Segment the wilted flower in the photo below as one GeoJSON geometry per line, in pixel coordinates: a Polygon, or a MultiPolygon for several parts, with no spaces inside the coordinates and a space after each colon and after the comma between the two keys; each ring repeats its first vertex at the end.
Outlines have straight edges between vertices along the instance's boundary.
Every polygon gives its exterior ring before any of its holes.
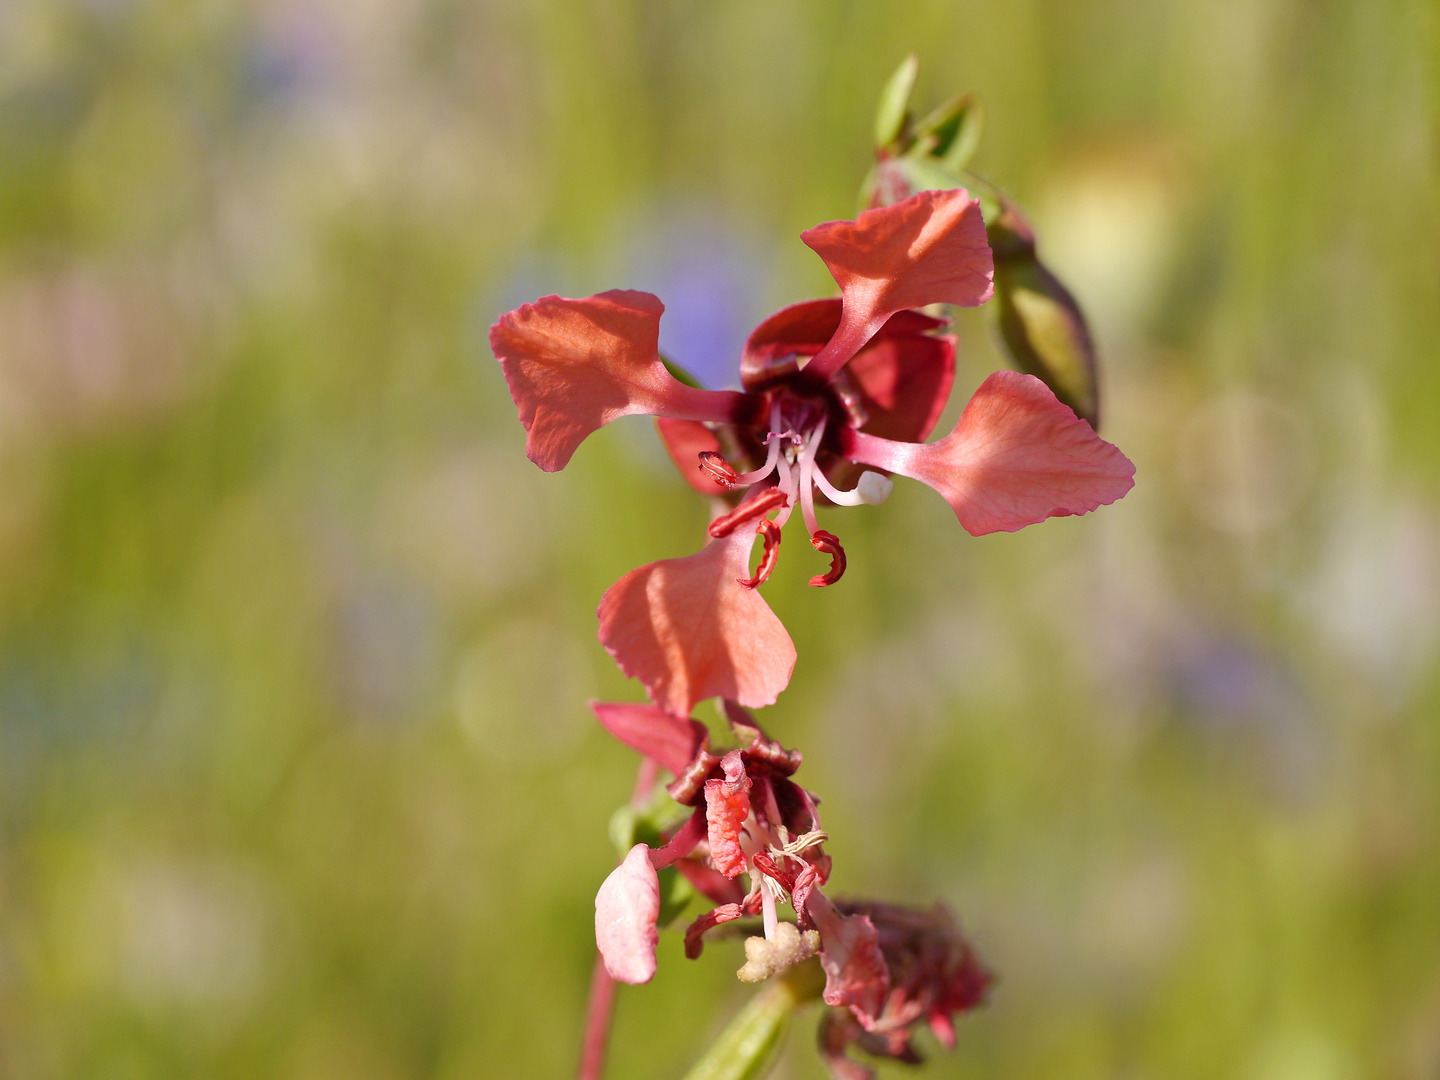
{"type": "Polygon", "coordinates": [[[837,1080],[873,1080],[874,1073],[845,1055],[851,1045],[873,1055],[917,1064],[921,1059],[911,1040],[916,1026],[925,1021],[947,1050],[955,1047],[953,1016],[981,1005],[992,979],[960,932],[950,911],[939,903],[927,910],[882,903],[839,901],[825,918],[839,923],[881,960],[857,964],[843,977],[834,977],[828,964],[825,1001],[835,1007],[822,1019],[818,1034],[821,1055],[837,1080]]]}
{"type": "Polygon", "coordinates": [[[954,373],[954,340],[937,332],[944,322],[914,309],[933,304],[979,305],[992,296],[993,263],[978,203],[963,190],[927,191],[848,221],[823,223],[801,237],[827,264],[843,296],[786,307],[759,325],[747,342],[739,364],[743,392],[702,390],[674,377],[656,351],[661,302],[646,292],[614,291],[575,301],[549,296],[502,316],[489,335],[527,432],[527,454],[547,472],[562,468],[586,435],[624,414],[655,414],[668,449],[693,487],[712,495],[743,494],[737,505],[711,522],[709,544],[696,555],[652,563],[625,576],[605,594],[599,609],[600,638],[625,673],[641,680],[654,702],[673,715],[686,716],[697,701],[717,695],[752,707],[770,704],[787,683],[796,654],[785,630],[755,590],[776,565],[782,526],[798,503],[813,547],[832,559],[829,570],[810,579],[812,585],[832,585],[845,571],[845,553],[836,535],[818,527],[816,497],[838,506],[882,502],[890,490],[889,472],[916,478],[939,491],[971,534],[1016,530],[1051,516],[1084,513],[1118,499],[1132,486],[1133,466],[1032,376],[1001,371],[984,381],[948,437],[925,444],[948,399],[954,373]],[[748,557],[756,535],[765,541],[759,568],[751,574],[748,557]]]}
{"type": "Polygon", "coordinates": [[[673,800],[694,810],[656,849],[637,843],[602,885],[596,899],[596,940],[610,975],[623,982],[646,982],[653,974],[660,902],[657,871],[671,865],[716,906],[693,921],[686,934],[686,955],[699,956],[707,930],[746,915],[761,915],[768,949],[754,951],[741,975],[749,981],[765,978],[780,968],[814,954],[818,942],[806,914],[806,898],[829,878],[830,861],[821,848],[827,836],[821,829],[814,796],[791,779],[803,757],[766,737],[745,709],[727,701],[729,725],[741,745],[720,756],[711,752],[705,726],[646,704],[595,703],[592,708],[609,732],[675,774],[667,789],[673,800]],[[790,902],[808,934],[780,929],[777,903],[790,902]],[[748,874],[748,891],[734,879],[748,874]]]}

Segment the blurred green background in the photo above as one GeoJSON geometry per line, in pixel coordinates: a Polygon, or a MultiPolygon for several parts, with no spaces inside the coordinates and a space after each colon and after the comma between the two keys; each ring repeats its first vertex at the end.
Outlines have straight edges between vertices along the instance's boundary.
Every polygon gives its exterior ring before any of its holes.
{"type": "MultiPolygon", "coordinates": [[[[558,476],[534,469],[484,333],[499,312],[542,294],[645,287],[667,302],[661,345],[715,386],[730,380],[740,340],[763,314],[833,287],[799,231],[854,212],[876,93],[907,50],[921,53],[920,105],[972,88],[987,102],[989,126],[974,166],[1030,208],[1047,258],[1090,311],[1105,366],[1105,434],[1138,464],[1135,492],[1102,512],[975,541],[930,490],[902,481],[885,508],[830,512],[851,564],[838,588],[807,589],[823,560],[795,544],[766,589],[801,653],[791,688],[761,721],[807,759],[799,778],[823,797],[838,892],[953,905],[1001,982],[921,1076],[983,1078],[1436,1080],[1440,1061],[1440,15],[1433,0],[1024,0],[910,3],[632,0],[11,0],[0,7],[0,1074],[7,1078],[271,1077],[399,1080],[570,1074],[593,950],[592,896],[613,861],[605,820],[630,791],[634,757],[598,730],[585,698],[638,699],[593,639],[595,602],[625,570],[698,548],[706,510],[671,470],[647,421],[627,419],[592,438],[558,476]]],[[[745,998],[734,941],[689,964],[667,935],[656,982],[619,997],[612,1076],[673,1078],[745,998]]],[[[1002,362],[985,311],[964,311],[957,402],[1002,362]]],[[[818,1078],[810,1016],[800,1018],[776,1076],[818,1078]]]]}

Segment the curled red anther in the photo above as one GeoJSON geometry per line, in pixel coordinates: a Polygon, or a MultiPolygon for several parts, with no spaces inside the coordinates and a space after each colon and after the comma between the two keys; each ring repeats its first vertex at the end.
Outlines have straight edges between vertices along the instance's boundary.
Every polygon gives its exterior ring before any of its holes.
{"type": "Polygon", "coordinates": [[[733,467],[718,452],[706,450],[699,453],[699,469],[716,482],[726,487],[733,487],[737,481],[739,475],[733,467]]]}
{"type": "Polygon", "coordinates": [[[709,535],[717,539],[727,536],[741,525],[782,507],[788,502],[786,495],[777,488],[772,487],[756,497],[744,502],[735,509],[715,519],[709,526],[709,535]]]}
{"type": "Polygon", "coordinates": [[[756,569],[755,576],[749,579],[737,579],[738,583],[747,588],[753,589],[768,579],[778,559],[781,529],[774,521],[766,519],[760,521],[757,531],[764,537],[764,550],[759,564],[756,569]]]}
{"type": "Polygon", "coordinates": [[[831,567],[827,573],[813,576],[808,583],[812,586],[821,587],[833,584],[841,578],[847,565],[845,552],[836,535],[824,530],[818,530],[811,536],[811,543],[816,550],[831,556],[831,567]]]}
{"type": "Polygon", "coordinates": [[[756,852],[752,859],[756,868],[774,880],[788,892],[792,892],[795,886],[796,878],[779,867],[767,852],[756,852]]]}

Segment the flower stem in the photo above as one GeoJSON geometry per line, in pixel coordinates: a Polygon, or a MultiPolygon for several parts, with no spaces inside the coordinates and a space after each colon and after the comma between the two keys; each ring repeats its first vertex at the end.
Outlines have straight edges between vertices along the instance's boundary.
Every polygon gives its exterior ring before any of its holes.
{"type": "Polygon", "coordinates": [[[824,985],[824,976],[817,961],[811,960],[790,968],[786,973],[771,980],[724,1029],[683,1080],[758,1080],[768,1071],[782,1042],[791,1014],[798,1005],[818,998],[824,985]]]}
{"type": "MultiPolygon", "coordinates": [[[[579,1068],[576,1080],[601,1080],[604,1070],[605,1059],[616,991],[616,983],[605,968],[603,959],[597,951],[589,992],[579,1068]]],[[[643,806],[653,787],[658,773],[658,765],[651,759],[642,755],[630,801],[631,808],[638,809],[643,806]]]]}
{"type": "Polygon", "coordinates": [[[589,993],[580,1064],[576,1080],[599,1080],[603,1076],[606,1052],[616,989],[615,981],[609,975],[597,950],[589,993]]]}

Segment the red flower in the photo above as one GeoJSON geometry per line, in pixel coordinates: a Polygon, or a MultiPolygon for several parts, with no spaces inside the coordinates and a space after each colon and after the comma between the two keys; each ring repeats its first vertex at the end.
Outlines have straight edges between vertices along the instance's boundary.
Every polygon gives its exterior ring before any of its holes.
{"type": "Polygon", "coordinates": [[[808,230],[801,238],[824,259],[843,296],[793,305],[766,319],[749,337],[739,364],[743,392],[699,390],[672,377],[656,351],[662,304],[646,292],[611,291],[579,301],[549,296],[502,316],[489,335],[527,432],[527,454],[548,472],[562,468],[586,435],[622,415],[654,414],[668,449],[691,485],[706,494],[729,495],[748,488],[736,507],[711,523],[709,545],[696,555],[653,563],[624,577],[602,598],[599,636],[625,672],[641,680],[653,701],[679,716],[704,697],[721,696],[752,707],[770,704],[787,683],[795,656],[789,637],[754,589],[774,569],[783,523],[798,504],[814,549],[831,557],[830,569],[811,578],[811,585],[831,585],[845,572],[845,553],[836,535],[818,527],[816,497],[844,506],[884,501],[894,472],[920,480],[941,492],[969,533],[1013,531],[1051,516],[1084,513],[1122,497],[1132,485],[1133,465],[1032,376],[1002,370],[984,381],[948,437],[925,444],[948,399],[954,372],[954,340],[937,332],[944,323],[912,309],[932,304],[980,305],[992,295],[993,265],[979,206],[964,190],[922,192],[896,204],[808,230]],[[765,541],[759,569],[749,573],[748,553],[757,534],[765,541]]]}
{"type": "Polygon", "coordinates": [[[654,974],[660,898],[657,871],[673,864],[715,907],[695,920],[686,933],[686,955],[697,958],[703,947],[703,935],[713,927],[746,916],[762,916],[766,939],[784,952],[783,958],[767,957],[764,978],[776,967],[814,954],[817,941],[813,932],[808,937],[779,930],[777,903],[791,902],[803,930],[814,930],[805,910],[831,872],[814,796],[791,780],[803,757],[766,737],[745,710],[727,701],[731,729],[743,745],[720,756],[710,752],[704,726],[649,705],[600,703],[591,705],[603,725],[617,737],[676,775],[667,790],[678,803],[695,809],[656,849],[637,844],[605,881],[596,897],[596,938],[607,968],[617,981],[646,983],[654,974]],[[733,879],[748,874],[748,891],[733,879]]]}
{"type": "Polygon", "coordinates": [[[837,902],[830,917],[848,929],[847,939],[861,941],[867,950],[857,962],[852,948],[847,964],[821,959],[827,971],[826,1003],[840,1007],[823,1017],[819,1031],[820,1054],[837,1080],[873,1080],[874,1073],[845,1055],[851,1044],[873,1055],[917,1064],[921,1059],[911,1042],[915,1026],[924,1021],[948,1050],[955,1047],[953,1015],[973,1009],[983,1002],[992,979],[960,932],[949,910],[938,904],[927,910],[880,903],[837,902]]]}

